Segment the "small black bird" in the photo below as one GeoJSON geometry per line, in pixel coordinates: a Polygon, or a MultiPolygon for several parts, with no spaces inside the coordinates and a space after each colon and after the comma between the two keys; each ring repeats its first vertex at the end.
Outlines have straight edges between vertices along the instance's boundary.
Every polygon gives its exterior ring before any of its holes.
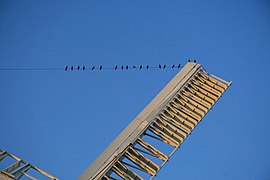
{"type": "Polygon", "coordinates": [[[117,70],[118,66],[116,65],[114,69],[117,70]]]}
{"type": "Polygon", "coordinates": [[[68,66],[66,66],[65,69],[66,72],[68,70],[68,66]]]}
{"type": "Polygon", "coordinates": [[[136,69],[136,66],[133,66],[134,69],[136,69]]]}
{"type": "Polygon", "coordinates": [[[164,70],[166,67],[166,65],[164,65],[163,68],[164,70]]]}
{"type": "Polygon", "coordinates": [[[102,70],[102,66],[100,66],[100,70],[102,70]]]}
{"type": "Polygon", "coordinates": [[[128,66],[127,64],[126,67],[127,71],[129,67],[128,66]]]}
{"type": "Polygon", "coordinates": [[[160,70],[162,66],[159,64],[159,65],[160,70]]]}
{"type": "Polygon", "coordinates": [[[190,62],[190,59],[187,61],[190,62]]]}
{"type": "Polygon", "coordinates": [[[94,70],[95,68],[95,66],[93,66],[91,70],[94,70]]]}
{"type": "Polygon", "coordinates": [[[148,66],[147,64],[146,69],[149,69],[149,65],[148,66]]]}
{"type": "Polygon", "coordinates": [[[77,70],[80,70],[80,66],[79,67],[78,65],[77,70]]]}
{"type": "Polygon", "coordinates": [[[142,69],[142,65],[140,65],[140,69],[142,69]]]}
{"type": "Polygon", "coordinates": [[[172,65],[172,70],[175,66],[176,65],[172,65]]]}
{"type": "Polygon", "coordinates": [[[196,60],[193,61],[196,63],[196,60]]]}
{"type": "Polygon", "coordinates": [[[71,70],[73,71],[73,66],[71,66],[71,70]]]}
{"type": "Polygon", "coordinates": [[[83,72],[85,70],[85,66],[83,66],[83,72]]]}
{"type": "Polygon", "coordinates": [[[121,67],[122,71],[124,68],[123,64],[121,67]]]}
{"type": "Polygon", "coordinates": [[[181,64],[178,64],[178,68],[182,67],[181,66],[181,64]]]}

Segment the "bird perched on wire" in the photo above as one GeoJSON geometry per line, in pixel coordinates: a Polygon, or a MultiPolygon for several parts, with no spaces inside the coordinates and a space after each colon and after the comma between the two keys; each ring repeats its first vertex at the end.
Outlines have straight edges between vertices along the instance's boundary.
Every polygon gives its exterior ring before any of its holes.
{"type": "MultiPolygon", "coordinates": [[[[168,66],[165,64],[159,64],[158,67],[154,66],[152,67],[149,65],[143,66],[142,64],[138,66],[132,65],[134,66],[124,65],[117,65],[111,68],[105,68],[101,65],[96,67],[95,66],[91,66],[88,68],[87,68],[84,66],[65,66],[64,70],[67,71],[70,69],[71,71],[76,70],[80,70],[84,71],[88,69],[91,70],[97,69],[102,70],[112,69],[116,70],[119,69],[126,70],[133,69],[137,69],[137,68],[141,70],[143,69],[147,69],[147,70],[152,68],[156,68],[163,69],[170,68],[175,69],[173,68],[178,68],[182,67],[181,64],[172,64],[172,66],[168,66]]],[[[196,60],[188,60],[188,62],[195,62],[196,64],[196,60]]]]}

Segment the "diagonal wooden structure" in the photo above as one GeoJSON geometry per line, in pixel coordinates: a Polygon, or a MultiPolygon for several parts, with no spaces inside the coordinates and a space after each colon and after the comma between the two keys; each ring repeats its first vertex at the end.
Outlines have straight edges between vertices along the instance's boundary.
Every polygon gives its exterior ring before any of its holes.
{"type": "Polygon", "coordinates": [[[4,160],[9,158],[14,161],[5,168],[4,169],[0,169],[0,180],[18,180],[22,178],[26,178],[28,179],[35,180],[40,179],[41,176],[43,180],[44,179],[58,180],[59,179],[55,177],[39,168],[29,163],[24,161],[24,160],[17,157],[4,150],[0,149],[0,161],[1,165],[4,160]],[[33,171],[39,176],[38,178],[31,174],[29,171],[33,171]]]}
{"type": "Polygon", "coordinates": [[[94,180],[125,179],[135,180],[150,179],[154,178],[161,169],[202,119],[232,83],[224,80],[205,71],[201,65],[194,62],[188,62],[168,84],[163,89],[145,108],[121,133],[104,151],[85,171],[79,178],[79,180],[94,180]]]}

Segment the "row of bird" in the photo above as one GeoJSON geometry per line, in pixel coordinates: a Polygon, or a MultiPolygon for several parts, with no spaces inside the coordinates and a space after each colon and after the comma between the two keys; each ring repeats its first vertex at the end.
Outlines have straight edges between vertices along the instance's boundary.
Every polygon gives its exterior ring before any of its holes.
{"type": "Polygon", "coordinates": [[[77,70],[83,70],[81,71],[88,70],[98,70],[109,69],[120,70],[137,69],[161,69],[172,68],[170,69],[178,68],[182,67],[181,64],[169,66],[165,65],[160,65],[160,63],[157,67],[155,66],[148,66],[150,65],[142,66],[144,65],[137,66],[119,65],[121,66],[117,65],[111,68],[105,68],[101,65],[99,66],[93,66],[89,67],[83,66],[67,66],[65,67],[65,71],[72,70],[70,71],[77,70]]]}

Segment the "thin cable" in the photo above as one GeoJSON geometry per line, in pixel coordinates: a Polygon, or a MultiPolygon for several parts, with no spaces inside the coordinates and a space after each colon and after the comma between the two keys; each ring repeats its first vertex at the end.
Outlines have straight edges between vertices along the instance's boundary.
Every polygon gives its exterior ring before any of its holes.
{"type": "Polygon", "coordinates": [[[79,71],[96,70],[136,70],[141,70],[158,69],[178,69],[184,67],[180,64],[176,65],[174,64],[170,66],[163,64],[164,65],[159,64],[158,66],[142,65],[137,66],[135,65],[131,66],[127,65],[116,65],[113,67],[103,67],[102,65],[98,66],[89,66],[91,67],[83,66],[67,66],[64,68],[66,72],[67,71],[79,71]]]}
{"type": "MultiPolygon", "coordinates": [[[[42,68],[0,68],[0,71],[87,71],[100,70],[98,71],[105,70],[141,70],[158,69],[162,70],[167,69],[178,69],[184,67],[180,64],[167,65],[165,64],[160,64],[157,66],[144,65],[140,64],[141,65],[131,65],[133,66],[127,65],[116,65],[112,67],[104,67],[103,65],[95,66],[82,66],[78,65],[74,66],[66,66],[63,68],[52,67],[42,68]]],[[[192,61],[196,63],[196,60],[192,61]]],[[[191,62],[190,60],[187,62],[191,62]]]]}
{"type": "Polygon", "coordinates": [[[64,68],[0,68],[0,71],[51,71],[64,70],[64,68]]]}

